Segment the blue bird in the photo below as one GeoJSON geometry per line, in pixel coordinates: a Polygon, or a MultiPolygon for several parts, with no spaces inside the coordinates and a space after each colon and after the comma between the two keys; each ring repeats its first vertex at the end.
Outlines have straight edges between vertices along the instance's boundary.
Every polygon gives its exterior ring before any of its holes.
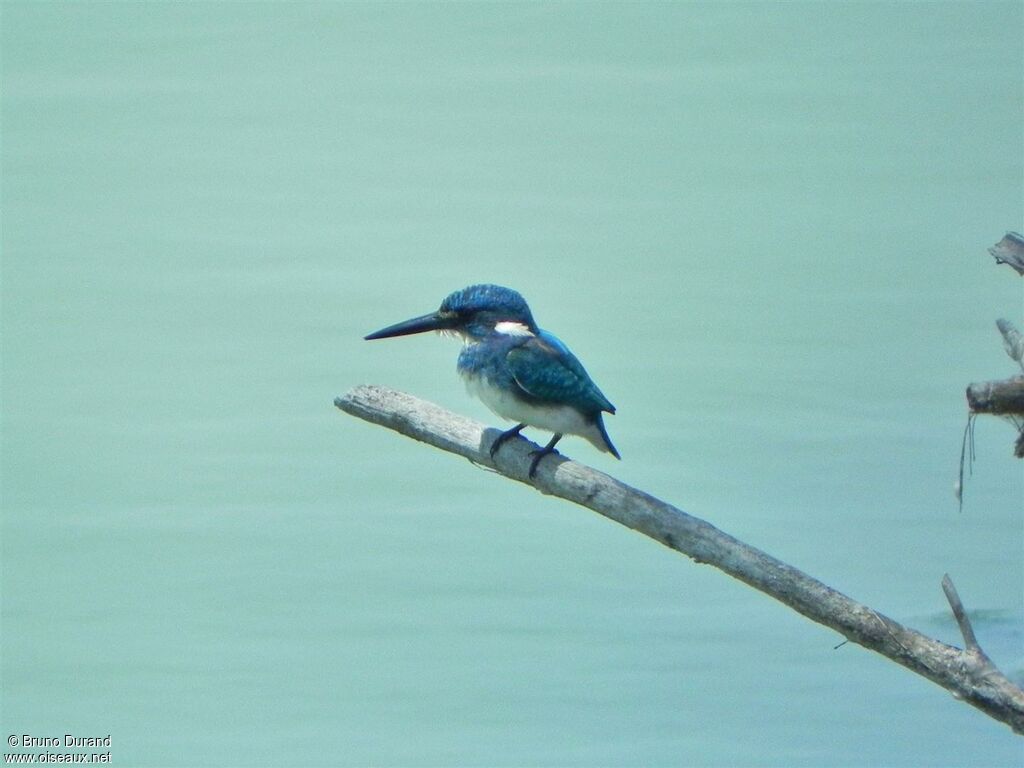
{"type": "Polygon", "coordinates": [[[590,378],[580,362],[556,336],[538,327],[526,302],[518,292],[501,286],[482,283],[454,292],[444,299],[438,311],[386,327],[366,336],[366,341],[439,330],[461,336],[465,343],[458,359],[457,369],[470,391],[499,416],[518,423],[497,437],[489,449],[492,458],[503,443],[528,426],[552,432],[553,436],[544,448],[534,452],[528,475],[533,479],[541,458],[555,452],[555,446],[565,434],[579,435],[599,449],[621,458],[606,432],[602,412],[614,414],[616,409],[590,378]]]}

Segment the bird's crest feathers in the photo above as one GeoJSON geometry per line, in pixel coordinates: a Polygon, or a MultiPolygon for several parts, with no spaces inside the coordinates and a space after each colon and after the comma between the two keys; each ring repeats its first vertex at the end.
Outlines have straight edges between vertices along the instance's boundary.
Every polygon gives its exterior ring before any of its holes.
{"type": "Polygon", "coordinates": [[[440,307],[440,312],[470,317],[474,315],[485,314],[492,316],[496,321],[507,321],[523,325],[532,332],[536,333],[537,327],[527,302],[518,292],[506,287],[490,284],[478,284],[454,292],[445,298],[440,307]]]}

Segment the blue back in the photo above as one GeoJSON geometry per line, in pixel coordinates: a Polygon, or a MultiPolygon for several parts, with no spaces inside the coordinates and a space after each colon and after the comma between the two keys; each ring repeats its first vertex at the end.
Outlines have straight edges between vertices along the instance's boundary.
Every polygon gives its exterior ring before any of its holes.
{"type": "Polygon", "coordinates": [[[506,359],[515,381],[526,393],[540,401],[570,405],[585,414],[594,414],[604,411],[615,414],[615,408],[595,384],[579,361],[561,340],[549,332],[541,330],[536,338],[529,338],[508,352],[506,359]]]}
{"type": "Polygon", "coordinates": [[[516,336],[491,332],[484,338],[463,348],[458,358],[458,368],[461,372],[480,377],[526,401],[540,405],[568,405],[590,417],[605,411],[614,414],[615,408],[594,383],[578,360],[561,340],[549,332],[538,329],[537,336],[516,336]]]}

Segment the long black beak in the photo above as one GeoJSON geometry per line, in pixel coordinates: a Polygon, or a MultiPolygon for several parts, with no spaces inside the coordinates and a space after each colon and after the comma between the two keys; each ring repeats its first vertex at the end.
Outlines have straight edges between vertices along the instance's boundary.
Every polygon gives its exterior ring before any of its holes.
{"type": "Polygon", "coordinates": [[[453,328],[455,318],[443,315],[439,312],[435,312],[389,326],[365,336],[364,340],[373,340],[415,334],[428,331],[445,330],[453,328]]]}

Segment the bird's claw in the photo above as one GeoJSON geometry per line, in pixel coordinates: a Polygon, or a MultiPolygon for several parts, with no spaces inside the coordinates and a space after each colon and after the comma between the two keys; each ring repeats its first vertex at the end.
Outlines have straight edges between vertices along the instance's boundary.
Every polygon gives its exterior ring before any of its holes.
{"type": "Polygon", "coordinates": [[[515,436],[518,436],[520,432],[526,425],[521,423],[517,425],[517,426],[503,432],[495,439],[490,447],[489,452],[490,458],[493,459],[500,446],[504,444],[507,440],[515,436]]]}
{"type": "Polygon", "coordinates": [[[534,457],[531,462],[528,473],[529,478],[534,479],[536,475],[537,469],[540,462],[544,457],[550,454],[560,454],[555,448],[543,448],[530,452],[530,455],[534,457]]]}

